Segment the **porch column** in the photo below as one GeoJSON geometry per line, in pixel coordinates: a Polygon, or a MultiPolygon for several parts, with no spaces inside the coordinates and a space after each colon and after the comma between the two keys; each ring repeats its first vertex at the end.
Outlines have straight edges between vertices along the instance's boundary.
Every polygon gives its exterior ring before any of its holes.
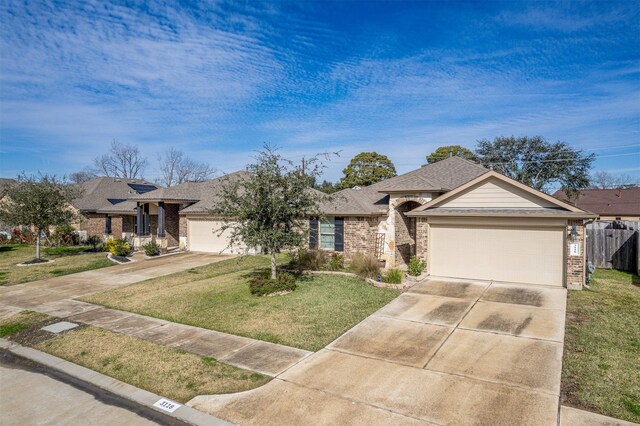
{"type": "Polygon", "coordinates": [[[149,210],[150,206],[148,202],[147,204],[144,205],[144,211],[143,209],[144,217],[144,221],[143,219],[144,227],[144,234],[142,235],[150,235],[150,217],[149,210]]]}
{"type": "Polygon", "coordinates": [[[143,216],[143,210],[141,205],[139,201],[137,204],[136,210],[137,218],[136,230],[135,231],[137,236],[139,236],[144,235],[143,216]]]}
{"type": "Polygon", "coordinates": [[[112,233],[111,218],[107,213],[105,216],[105,234],[109,235],[112,233]]]}
{"type": "Polygon", "coordinates": [[[162,238],[165,237],[165,206],[164,202],[159,202],[158,205],[158,226],[157,235],[162,238]]]}

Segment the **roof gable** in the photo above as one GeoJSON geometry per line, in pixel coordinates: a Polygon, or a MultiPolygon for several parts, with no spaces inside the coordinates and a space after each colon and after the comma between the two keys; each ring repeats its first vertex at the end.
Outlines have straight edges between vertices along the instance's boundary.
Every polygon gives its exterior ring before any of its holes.
{"type": "Polygon", "coordinates": [[[575,213],[588,213],[583,210],[548,195],[498,173],[494,171],[490,171],[484,174],[412,211],[413,215],[419,215],[423,212],[437,208],[442,209],[446,208],[450,209],[503,210],[547,210],[552,209],[575,213]]]}
{"type": "Polygon", "coordinates": [[[333,194],[333,200],[322,204],[322,210],[324,214],[367,215],[378,215],[385,214],[389,207],[389,193],[401,193],[446,192],[488,172],[489,170],[473,162],[455,156],[438,162],[425,165],[420,168],[366,187],[355,189],[345,189],[333,194]]]}

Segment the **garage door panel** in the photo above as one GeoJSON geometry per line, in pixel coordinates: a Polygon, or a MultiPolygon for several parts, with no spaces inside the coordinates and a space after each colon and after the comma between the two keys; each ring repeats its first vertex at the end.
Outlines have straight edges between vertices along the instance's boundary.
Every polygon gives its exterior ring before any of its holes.
{"type": "Polygon", "coordinates": [[[430,237],[431,246],[430,255],[431,275],[442,276],[563,286],[563,262],[564,230],[560,228],[536,228],[517,226],[504,227],[473,225],[469,226],[441,225],[432,225],[430,237]]]}
{"type": "Polygon", "coordinates": [[[221,235],[219,232],[223,225],[223,221],[209,220],[188,220],[188,247],[190,251],[218,253],[242,253],[246,251],[243,247],[236,247],[228,248],[231,230],[224,230],[221,235]]]}

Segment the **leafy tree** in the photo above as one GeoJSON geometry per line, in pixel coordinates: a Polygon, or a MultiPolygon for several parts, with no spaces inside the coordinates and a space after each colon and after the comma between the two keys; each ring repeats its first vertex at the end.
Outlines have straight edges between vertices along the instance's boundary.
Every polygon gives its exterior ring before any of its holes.
{"type": "Polygon", "coordinates": [[[633,187],[639,185],[636,179],[626,175],[614,175],[605,171],[596,171],[590,178],[590,188],[597,189],[617,189],[633,187]]]}
{"type": "Polygon", "coordinates": [[[478,160],[477,156],[473,152],[467,148],[460,145],[449,145],[445,146],[440,146],[433,152],[426,157],[428,163],[431,164],[443,160],[452,156],[456,156],[472,161],[477,162],[478,160]]]}
{"type": "Polygon", "coordinates": [[[276,254],[285,249],[299,247],[303,243],[305,235],[303,231],[308,217],[312,215],[318,215],[319,205],[326,198],[311,190],[309,177],[317,177],[320,173],[322,166],[317,156],[307,161],[304,173],[290,161],[280,156],[275,148],[267,145],[258,155],[255,162],[247,167],[248,174],[244,177],[230,175],[223,183],[223,194],[215,208],[210,211],[214,215],[225,219],[220,231],[230,230],[230,245],[242,245],[258,248],[271,255],[271,278],[276,279],[276,254]]]}
{"type": "Polygon", "coordinates": [[[95,172],[104,176],[126,178],[141,178],[148,161],[142,155],[138,147],[134,145],[124,144],[118,142],[114,140],[111,144],[109,152],[94,159],[94,164],[95,172]]]}
{"type": "Polygon", "coordinates": [[[69,225],[74,218],[74,214],[70,206],[73,199],[78,198],[81,194],[76,187],[57,180],[55,176],[42,175],[39,179],[22,174],[18,176],[16,183],[6,187],[5,196],[0,204],[0,220],[12,226],[30,226],[35,228],[37,234],[36,243],[36,259],[40,260],[40,233],[52,226],[69,225]]]}
{"type": "Polygon", "coordinates": [[[161,156],[158,157],[159,167],[162,177],[155,182],[168,187],[180,184],[186,182],[200,182],[208,179],[212,177],[216,170],[208,164],[195,161],[185,156],[183,152],[172,147],[161,156]]]}
{"type": "Polygon", "coordinates": [[[512,137],[497,137],[492,141],[484,139],[478,141],[476,152],[482,164],[538,190],[544,191],[550,189],[551,184],[558,183],[567,194],[574,195],[589,185],[589,171],[595,158],[594,154],[586,155],[580,150],[573,149],[566,142],[559,142],[551,143],[541,136],[527,137],[512,137]]]}
{"type": "Polygon", "coordinates": [[[387,156],[373,152],[362,152],[354,157],[349,164],[343,171],[344,175],[339,184],[341,188],[351,188],[355,186],[367,186],[379,182],[397,175],[395,167],[387,156]]]}
{"type": "Polygon", "coordinates": [[[321,184],[314,183],[313,187],[318,190],[327,194],[331,194],[335,192],[340,189],[338,185],[331,182],[327,180],[323,180],[321,184]]]}

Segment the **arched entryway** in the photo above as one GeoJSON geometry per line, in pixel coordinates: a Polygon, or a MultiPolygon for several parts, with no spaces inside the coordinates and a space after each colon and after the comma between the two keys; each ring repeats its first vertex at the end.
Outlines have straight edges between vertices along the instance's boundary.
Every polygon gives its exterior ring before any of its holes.
{"type": "Polygon", "coordinates": [[[411,258],[416,252],[416,222],[415,218],[406,216],[406,213],[422,205],[415,201],[407,201],[396,207],[395,224],[395,258],[397,266],[402,266],[408,264],[411,258]]]}

